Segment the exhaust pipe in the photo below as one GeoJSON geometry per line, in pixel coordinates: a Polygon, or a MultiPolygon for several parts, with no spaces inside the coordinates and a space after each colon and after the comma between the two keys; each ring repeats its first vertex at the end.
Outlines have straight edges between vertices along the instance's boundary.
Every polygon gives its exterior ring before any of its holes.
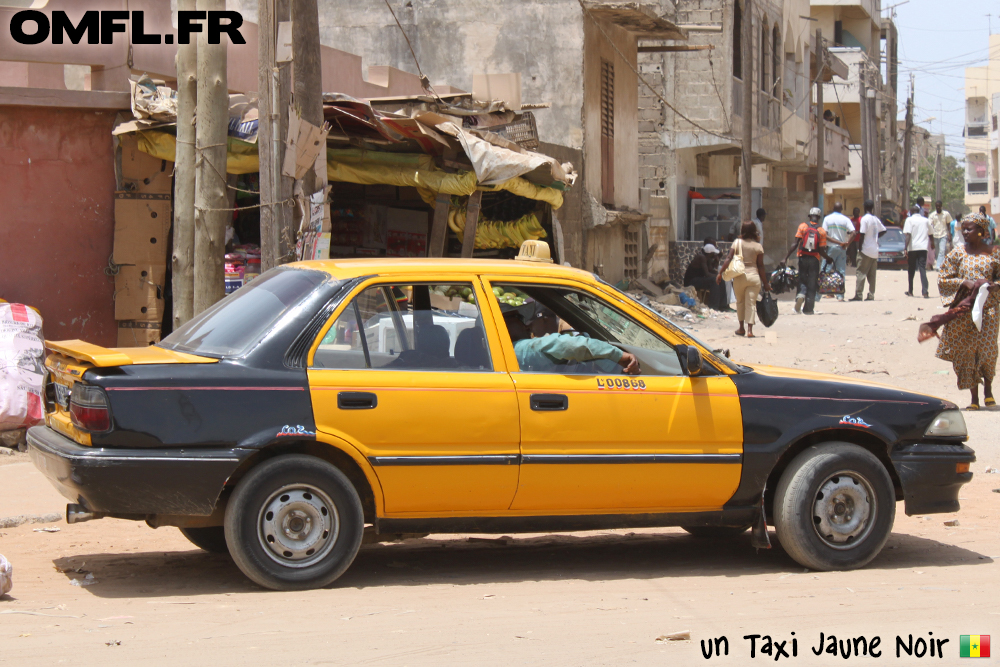
{"type": "Polygon", "coordinates": [[[91,512],[82,505],[78,504],[67,504],[66,511],[66,520],[68,524],[80,523],[104,517],[104,513],[91,512]]]}

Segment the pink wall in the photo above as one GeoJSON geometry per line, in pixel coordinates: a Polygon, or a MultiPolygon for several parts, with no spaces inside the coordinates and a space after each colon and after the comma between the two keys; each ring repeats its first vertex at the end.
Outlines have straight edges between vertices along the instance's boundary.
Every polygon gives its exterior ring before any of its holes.
{"type": "Polygon", "coordinates": [[[80,338],[96,344],[114,347],[117,337],[113,302],[114,282],[103,273],[112,250],[114,219],[114,157],[111,132],[115,111],[0,106],[0,275],[0,298],[37,307],[44,318],[44,335],[51,340],[80,338]]]}

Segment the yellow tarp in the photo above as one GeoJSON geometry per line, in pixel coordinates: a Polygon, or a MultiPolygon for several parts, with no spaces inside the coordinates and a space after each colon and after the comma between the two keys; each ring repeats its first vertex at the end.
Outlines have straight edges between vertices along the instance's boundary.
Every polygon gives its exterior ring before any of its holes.
{"type": "MultiPolygon", "coordinates": [[[[425,201],[432,203],[437,193],[451,195],[468,196],[478,188],[485,191],[505,190],[523,197],[548,203],[557,209],[563,204],[562,191],[537,185],[518,177],[494,186],[479,186],[474,171],[449,173],[434,168],[432,157],[422,154],[392,153],[354,149],[332,149],[327,151],[327,174],[330,181],[375,185],[379,184],[418,188],[425,201]]],[[[259,172],[257,145],[229,137],[227,149],[227,173],[235,175],[259,172]]],[[[175,162],[176,137],[168,132],[148,130],[136,132],[139,149],[156,158],[175,162]]]]}

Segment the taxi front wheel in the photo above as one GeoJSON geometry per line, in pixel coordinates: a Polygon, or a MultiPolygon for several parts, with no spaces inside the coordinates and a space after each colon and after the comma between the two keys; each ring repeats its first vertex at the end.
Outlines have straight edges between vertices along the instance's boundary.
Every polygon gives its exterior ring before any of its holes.
{"type": "Polygon", "coordinates": [[[364,527],[362,507],[358,494],[346,476],[334,466],[315,457],[294,454],[273,458],[253,469],[237,486],[226,508],[225,533],[231,555],[242,572],[259,585],[274,590],[301,590],[322,587],[336,580],[352,563],[360,547],[364,527]]]}
{"type": "Polygon", "coordinates": [[[859,446],[843,442],[829,442],[809,447],[797,456],[783,473],[776,489],[774,505],[774,522],[777,536],[786,552],[800,564],[815,570],[848,570],[864,566],[878,555],[890,535],[895,515],[895,496],[892,481],[882,463],[869,451],[859,446]]]}

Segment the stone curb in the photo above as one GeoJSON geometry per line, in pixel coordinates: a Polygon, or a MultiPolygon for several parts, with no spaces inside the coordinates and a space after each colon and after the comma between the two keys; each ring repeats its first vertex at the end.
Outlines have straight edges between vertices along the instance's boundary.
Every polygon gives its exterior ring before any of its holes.
{"type": "Polygon", "coordinates": [[[21,525],[27,523],[37,524],[42,523],[48,523],[60,521],[64,518],[61,513],[50,513],[43,515],[19,515],[11,517],[0,518],[0,529],[7,528],[13,528],[21,525]]]}

